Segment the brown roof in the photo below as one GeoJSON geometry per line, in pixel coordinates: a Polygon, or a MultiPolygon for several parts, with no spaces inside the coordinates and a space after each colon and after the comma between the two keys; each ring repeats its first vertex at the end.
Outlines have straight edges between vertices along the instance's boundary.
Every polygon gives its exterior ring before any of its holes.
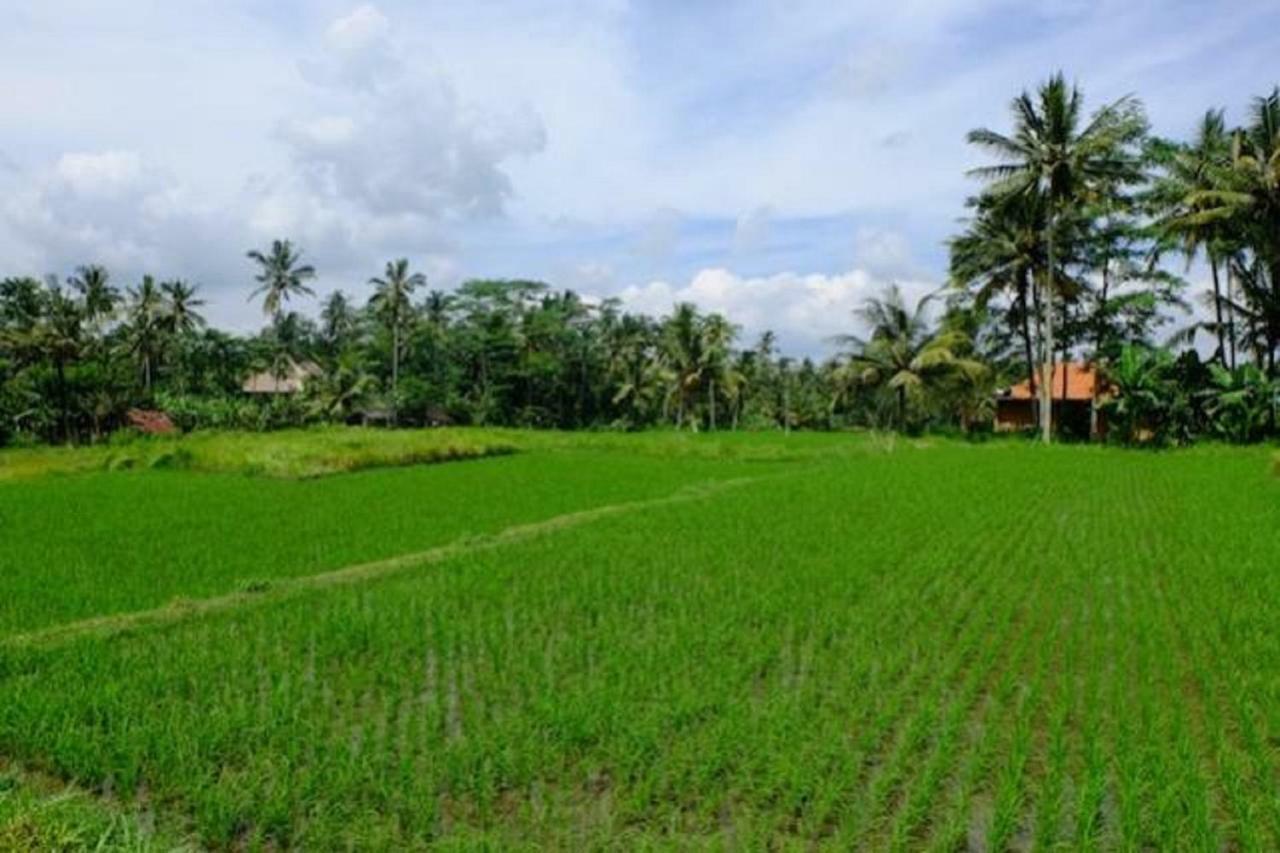
{"type": "MultiPolygon", "coordinates": [[[[1055,364],[1051,393],[1054,400],[1064,400],[1087,401],[1093,399],[1097,382],[1097,373],[1091,365],[1073,362],[1055,364]],[[1063,388],[1064,370],[1066,374],[1066,392],[1064,397],[1063,388]]],[[[1011,387],[1004,396],[1005,399],[1030,400],[1032,397],[1029,379],[1011,387]]],[[[1037,369],[1037,381],[1041,374],[1037,369]]]]}
{"type": "Polygon", "coordinates": [[[144,433],[151,434],[163,434],[175,432],[175,427],[168,415],[161,411],[137,409],[129,409],[126,415],[129,425],[144,433]]]}

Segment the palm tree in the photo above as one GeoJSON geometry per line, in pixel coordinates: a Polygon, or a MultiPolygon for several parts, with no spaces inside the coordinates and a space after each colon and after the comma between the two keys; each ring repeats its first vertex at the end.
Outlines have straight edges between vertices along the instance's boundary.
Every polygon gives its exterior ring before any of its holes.
{"type": "Polygon", "coordinates": [[[126,310],[128,326],[127,341],[129,351],[138,358],[146,392],[150,394],[155,363],[159,357],[163,343],[164,327],[164,300],[162,292],[150,275],[145,275],[138,287],[128,289],[128,304],[126,310]]]}
{"type": "Polygon", "coordinates": [[[109,284],[110,277],[107,270],[99,265],[93,264],[79,267],[74,275],[68,279],[68,283],[80,296],[81,308],[86,324],[96,331],[101,331],[101,325],[112,317],[121,299],[119,292],[109,284]]]}
{"type": "Polygon", "coordinates": [[[168,345],[172,351],[170,355],[180,390],[185,390],[188,380],[191,342],[198,331],[206,326],[205,318],[197,309],[206,303],[196,295],[198,287],[189,285],[184,280],[171,280],[160,285],[164,301],[160,323],[168,345]]]}
{"type": "Polygon", "coordinates": [[[1226,255],[1224,240],[1227,236],[1221,216],[1203,216],[1204,193],[1215,190],[1222,171],[1230,161],[1231,145],[1222,110],[1209,110],[1202,117],[1193,142],[1184,145],[1161,143],[1154,145],[1154,159],[1164,168],[1164,173],[1151,190],[1149,197],[1160,216],[1157,226],[1167,241],[1174,242],[1185,256],[1188,266],[1203,249],[1211,272],[1217,348],[1216,357],[1221,365],[1234,364],[1234,334],[1230,341],[1231,356],[1228,360],[1228,323],[1224,321],[1224,307],[1230,303],[1223,297],[1219,274],[1226,255]]]}
{"type": "Polygon", "coordinates": [[[656,396],[660,393],[661,365],[655,354],[653,326],[646,318],[625,314],[606,330],[606,370],[610,386],[614,389],[610,401],[613,406],[626,406],[624,418],[628,426],[634,427],[642,423],[644,411],[650,408],[656,396]]]}
{"type": "Polygon", "coordinates": [[[1038,272],[1044,269],[1043,240],[1045,206],[1037,195],[1025,194],[1006,198],[985,197],[974,200],[977,212],[965,233],[950,242],[951,276],[959,285],[975,287],[973,294],[976,309],[985,309],[996,296],[1004,294],[1012,300],[1009,316],[1021,340],[1026,373],[1033,398],[1037,393],[1037,381],[1031,328],[1032,316],[1039,322],[1039,313],[1034,308],[1034,282],[1038,272]]]}
{"type": "Polygon", "coordinates": [[[58,392],[60,429],[62,440],[71,441],[70,416],[71,403],[67,385],[66,367],[79,357],[83,341],[83,314],[80,306],[72,299],[66,296],[56,285],[48,290],[41,319],[30,331],[30,342],[42,356],[54,364],[58,392]]]}
{"type": "MultiPolygon", "coordinates": [[[[1227,226],[1253,254],[1255,264],[1236,263],[1235,270],[1259,265],[1261,276],[1255,270],[1252,275],[1253,293],[1268,303],[1275,303],[1280,285],[1280,86],[1269,95],[1255,99],[1249,125],[1233,135],[1230,164],[1214,173],[1211,187],[1191,195],[1187,200],[1199,210],[1198,219],[1209,223],[1220,222],[1227,226]]],[[[1256,330],[1262,334],[1266,351],[1266,369],[1270,377],[1275,375],[1275,348],[1280,342],[1280,328],[1267,324],[1256,330]]]]}
{"type": "Polygon", "coordinates": [[[410,296],[415,289],[426,284],[427,278],[421,272],[409,273],[409,260],[403,258],[387,262],[383,278],[375,277],[369,280],[376,290],[369,303],[388,326],[392,335],[392,348],[391,352],[392,372],[391,415],[392,424],[396,424],[398,403],[397,392],[402,329],[406,320],[411,314],[410,296]]]}
{"type": "MultiPolygon", "coordinates": [[[[670,317],[665,320],[663,326],[663,351],[666,367],[670,371],[672,385],[671,394],[675,396],[677,405],[676,425],[678,429],[683,427],[689,401],[699,388],[705,363],[701,320],[694,305],[686,302],[678,304],[670,317]]],[[[691,425],[697,423],[691,419],[691,425]]]]}
{"type": "Polygon", "coordinates": [[[169,334],[180,337],[192,334],[205,327],[207,321],[197,309],[206,304],[205,300],[196,297],[198,286],[191,286],[181,279],[161,283],[161,290],[166,300],[163,319],[164,327],[169,334]]]}
{"type": "Polygon", "coordinates": [[[1047,209],[1044,232],[1046,264],[1043,290],[1044,330],[1041,393],[1041,429],[1044,442],[1050,442],[1052,433],[1051,390],[1054,351],[1054,294],[1057,289],[1055,242],[1063,210],[1103,188],[1111,189],[1141,180],[1141,163],[1133,149],[1145,133],[1147,124],[1139,101],[1128,96],[1099,109],[1087,124],[1083,124],[1083,98],[1077,87],[1069,86],[1060,72],[1040,87],[1036,98],[1026,91],[1013,101],[1014,131],[1011,137],[982,127],[968,133],[968,141],[993,153],[1002,162],[972,170],[971,174],[989,182],[988,192],[997,196],[1028,194],[1043,198],[1047,209]]]}
{"type": "Polygon", "coordinates": [[[706,376],[708,388],[707,396],[709,409],[709,428],[714,431],[717,427],[716,392],[718,378],[723,392],[726,386],[735,387],[738,378],[729,361],[730,348],[738,329],[720,314],[711,314],[702,322],[702,373],[706,376]]]}
{"type": "Polygon", "coordinates": [[[245,255],[259,266],[255,278],[259,285],[249,296],[249,301],[262,295],[264,313],[272,318],[280,314],[284,302],[293,297],[315,294],[304,282],[315,278],[315,269],[310,265],[300,264],[301,252],[295,250],[289,240],[274,240],[267,254],[257,250],[251,250],[245,255]]]}
{"type": "Polygon", "coordinates": [[[926,313],[933,294],[920,299],[914,308],[907,308],[898,285],[890,285],[880,297],[869,297],[855,313],[856,317],[872,330],[868,339],[846,334],[836,341],[852,348],[846,355],[845,368],[850,376],[861,384],[888,391],[894,396],[897,428],[906,428],[908,402],[923,400],[926,392],[944,377],[960,371],[977,376],[986,369],[979,362],[957,355],[957,351],[967,343],[967,336],[956,330],[932,330],[926,313]]]}
{"type": "Polygon", "coordinates": [[[344,292],[337,290],[330,294],[323,304],[320,315],[321,325],[321,337],[330,357],[335,359],[346,349],[356,330],[356,314],[351,305],[350,301],[344,292]]]}

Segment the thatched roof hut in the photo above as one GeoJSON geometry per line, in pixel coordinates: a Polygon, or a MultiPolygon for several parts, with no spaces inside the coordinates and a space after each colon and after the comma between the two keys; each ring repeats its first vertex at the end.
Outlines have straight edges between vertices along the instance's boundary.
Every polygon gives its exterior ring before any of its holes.
{"type": "Polygon", "coordinates": [[[242,386],[244,392],[250,394],[295,394],[301,392],[307,381],[322,374],[321,368],[313,362],[305,361],[300,363],[290,359],[284,366],[283,371],[267,370],[251,374],[245,380],[242,386]]]}

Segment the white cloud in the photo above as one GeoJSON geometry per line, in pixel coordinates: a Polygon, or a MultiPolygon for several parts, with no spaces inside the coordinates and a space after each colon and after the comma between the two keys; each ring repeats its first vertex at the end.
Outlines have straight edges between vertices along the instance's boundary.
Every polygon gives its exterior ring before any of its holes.
{"type": "Polygon", "coordinates": [[[326,33],[327,42],[335,48],[347,52],[356,52],[384,45],[390,30],[390,21],[373,4],[365,4],[358,7],[348,14],[333,21],[326,33]]]}
{"type": "Polygon", "coordinates": [[[107,151],[95,153],[67,153],[60,158],[54,170],[57,177],[71,192],[88,195],[113,195],[134,190],[142,174],[141,160],[138,154],[132,151],[107,151]]]}
{"type": "Polygon", "coordinates": [[[854,255],[856,264],[879,275],[889,277],[918,275],[920,271],[914,260],[910,243],[904,235],[893,230],[871,226],[865,226],[857,229],[854,236],[854,255]]]}
{"type": "Polygon", "coordinates": [[[392,40],[389,20],[373,6],[366,5],[333,22],[326,35],[326,52],[312,68],[337,69],[324,82],[347,81],[353,88],[325,99],[339,110],[283,122],[278,134],[290,153],[299,177],[321,203],[333,208],[351,207],[353,215],[418,218],[431,222],[499,215],[514,189],[503,167],[509,159],[538,152],[546,143],[541,121],[526,105],[494,110],[462,101],[448,75],[433,66],[407,65],[404,48],[392,40]]]}
{"type": "MultiPolygon", "coordinates": [[[[704,311],[721,313],[740,326],[745,340],[749,342],[766,330],[774,331],[783,345],[792,352],[816,354],[831,351],[830,339],[839,334],[863,331],[857,327],[853,312],[867,297],[880,295],[890,282],[860,268],[833,275],[786,272],[763,277],[744,277],[724,268],[710,268],[699,271],[685,285],[673,285],[663,280],[625,287],[619,294],[627,308],[659,316],[669,314],[675,304],[689,301],[704,311]]],[[[904,281],[899,283],[907,299],[918,299],[937,285],[922,281],[904,281]]]]}
{"type": "Polygon", "coordinates": [[[363,90],[371,89],[400,72],[401,62],[391,39],[391,24],[388,18],[373,5],[365,4],[331,22],[325,33],[324,43],[326,50],[323,55],[303,60],[298,65],[306,79],[314,84],[363,90]]]}
{"type": "MultiPolygon", "coordinates": [[[[292,97],[279,99],[275,120],[259,120],[258,132],[278,156],[254,159],[254,172],[242,172],[208,192],[206,170],[170,170],[168,153],[124,148],[56,151],[34,159],[35,168],[0,169],[0,244],[11,273],[64,272],[80,263],[103,262],[127,280],[146,272],[203,279],[211,291],[230,291],[223,300],[212,292],[211,314],[238,326],[260,320],[237,296],[248,280],[244,250],[279,236],[297,241],[321,271],[320,290],[362,282],[389,256],[406,255],[444,282],[455,282],[462,273],[457,260],[458,234],[477,218],[501,216],[515,189],[504,168],[510,160],[538,152],[546,142],[540,118],[524,103],[504,101],[491,105],[464,99],[446,72],[396,40],[389,17],[367,4],[331,22],[296,82],[292,97]]],[[[216,170],[223,141],[216,131],[204,156],[216,170]]]]}
{"type": "Polygon", "coordinates": [[[198,265],[204,253],[199,248],[212,211],[168,175],[132,151],[68,152],[43,171],[23,174],[7,188],[0,206],[0,231],[7,232],[9,241],[23,247],[24,268],[13,271],[31,274],[66,270],[77,264],[95,262],[126,269],[163,267],[166,274],[177,274],[179,268],[198,265]]]}

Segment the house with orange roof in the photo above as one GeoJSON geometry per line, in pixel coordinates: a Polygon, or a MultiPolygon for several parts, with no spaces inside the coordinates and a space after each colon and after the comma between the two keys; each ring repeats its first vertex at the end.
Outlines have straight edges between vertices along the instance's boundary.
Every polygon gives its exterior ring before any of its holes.
{"type": "MultiPolygon", "coordinates": [[[[1093,365],[1080,362],[1066,362],[1055,365],[1051,390],[1054,430],[1081,437],[1103,437],[1106,432],[1105,412],[1096,408],[1107,395],[1108,390],[1093,365]]],[[[998,432],[1012,432],[1035,429],[1038,425],[1039,388],[1033,389],[1029,380],[1024,381],[997,393],[994,428],[998,432]]]]}

